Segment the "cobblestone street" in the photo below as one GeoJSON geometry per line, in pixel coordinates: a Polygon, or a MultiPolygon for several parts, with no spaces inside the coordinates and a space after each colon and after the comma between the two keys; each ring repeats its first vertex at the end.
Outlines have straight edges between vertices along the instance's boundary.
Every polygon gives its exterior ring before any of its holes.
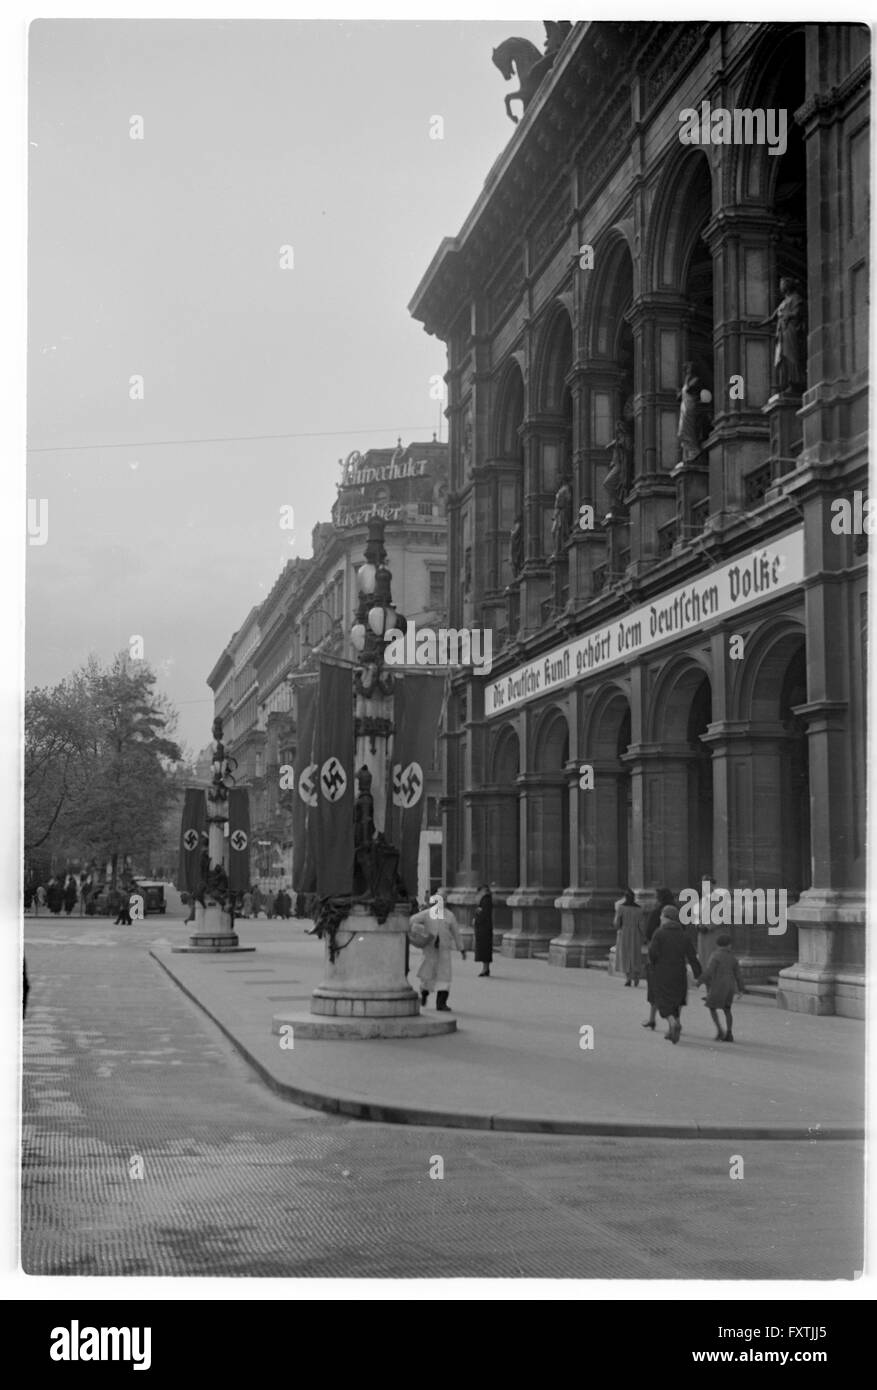
{"type": "Polygon", "coordinates": [[[214,1026],[148,955],[148,947],[178,925],[153,918],[133,929],[87,920],[40,920],[26,923],[25,940],[31,992],[25,1029],[22,1263],[27,1274],[276,1276],[305,1277],[769,1278],[850,1279],[861,1266],[862,1146],[851,1142],[724,1142],[531,1136],[378,1125],[329,1117],[279,1100],[258,1080],[214,1026]],[[729,1181],[729,1163],[736,1152],[746,1162],[743,1181],[729,1181]]]}

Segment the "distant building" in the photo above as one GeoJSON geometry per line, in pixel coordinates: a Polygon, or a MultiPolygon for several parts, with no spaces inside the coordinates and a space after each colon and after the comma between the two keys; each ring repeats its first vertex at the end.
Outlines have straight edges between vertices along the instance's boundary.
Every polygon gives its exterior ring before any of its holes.
{"type": "MultiPolygon", "coordinates": [[[[292,879],[292,799],[294,792],[281,786],[282,769],[292,765],[296,749],[296,691],[302,681],[314,678],[321,653],[352,661],[356,658],[349,634],[358,600],[355,571],[362,562],[371,517],[382,516],[394,601],[399,611],[419,626],[440,626],[446,620],[448,599],[447,528],[448,446],[434,441],[354,453],[342,461],[331,521],[317,523],[312,532],[313,558],[289,560],[262,605],[253,609],[217,661],[207,680],[215,696],[215,712],[223,715],[228,749],[239,764],[234,776],[251,791],[252,880],[271,892],[292,879]]],[[[421,847],[418,890],[422,899],[441,882],[441,747],[437,737],[433,766],[427,770],[426,802],[421,847]]]]}

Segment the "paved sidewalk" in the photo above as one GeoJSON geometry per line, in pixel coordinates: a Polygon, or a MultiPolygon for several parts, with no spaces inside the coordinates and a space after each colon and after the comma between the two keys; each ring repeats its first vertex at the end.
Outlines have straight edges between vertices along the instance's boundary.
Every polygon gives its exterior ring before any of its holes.
{"type": "MultiPolygon", "coordinates": [[[[640,1026],[647,1013],[644,987],[630,988],[602,971],[560,970],[537,960],[495,959],[490,978],[479,978],[476,964],[455,957],[451,1000],[458,1023],[457,1033],[425,1040],[297,1041],[287,1049],[270,1030],[274,1013],[305,1011],[323,972],[323,945],[305,934],[302,923],[240,922],[241,943],[257,946],[256,954],[236,957],[180,955],[169,949],[185,940],[184,924],[165,921],[151,955],[222,1029],[271,1087],[302,1105],[373,1120],[500,1130],[677,1137],[852,1138],[862,1136],[864,1120],[864,1026],[854,1020],[787,1013],[762,996],[746,996],[735,1004],[735,1044],[716,1043],[701,991],[690,990],[680,1045],[666,1043],[660,1021],[654,1033],[640,1026]],[[593,1050],[580,1048],[582,1026],[593,1027],[593,1050]]],[[[414,970],[420,954],[412,950],[414,970]]]]}

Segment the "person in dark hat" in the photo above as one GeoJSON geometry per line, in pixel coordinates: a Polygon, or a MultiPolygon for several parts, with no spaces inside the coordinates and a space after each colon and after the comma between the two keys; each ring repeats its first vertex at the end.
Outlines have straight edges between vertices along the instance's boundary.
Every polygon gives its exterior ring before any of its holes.
{"type": "Polygon", "coordinates": [[[687,977],[686,964],[690,964],[696,979],[700,977],[702,970],[695,948],[679,920],[678,908],[667,904],[661,910],[659,925],[649,945],[649,958],[651,965],[651,986],[657,1010],[668,1022],[667,1040],[677,1044],[681,1033],[680,1011],[687,1001],[687,977]]]}
{"type": "Polygon", "coordinates": [[[483,966],[479,977],[490,976],[490,965],[493,955],[493,900],[489,886],[485,884],[479,890],[481,896],[473,920],[475,946],[474,960],[483,966]]]}

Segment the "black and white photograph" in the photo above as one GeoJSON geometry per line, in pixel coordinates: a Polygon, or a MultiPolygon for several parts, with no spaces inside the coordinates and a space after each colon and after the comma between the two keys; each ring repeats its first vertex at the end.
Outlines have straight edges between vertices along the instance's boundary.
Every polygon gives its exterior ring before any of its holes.
{"type": "MultiPolygon", "coordinates": [[[[72,1278],[125,1293],[150,1278],[173,1300],[194,1280],[259,1297],[420,1297],[424,1280],[443,1298],[654,1298],[672,1280],[692,1299],[764,1297],[761,1344],[728,1326],[726,1360],[830,1361],[815,1310],[772,1332],[769,1300],[787,1285],[861,1298],[874,1242],[867,1198],[869,479],[872,32],[861,11],[760,20],[620,8],[615,18],[393,17],[30,17],[22,23],[26,345],[20,344],[27,436],[11,440],[26,490],[21,636],[20,694],[10,696],[10,928],[18,993],[17,1296],[62,1299],[72,1278]]],[[[75,1309],[51,1348],[52,1361],[106,1359],[106,1346],[75,1309]]],[[[150,1353],[133,1338],[123,1357],[146,1370],[150,1353]]]]}

